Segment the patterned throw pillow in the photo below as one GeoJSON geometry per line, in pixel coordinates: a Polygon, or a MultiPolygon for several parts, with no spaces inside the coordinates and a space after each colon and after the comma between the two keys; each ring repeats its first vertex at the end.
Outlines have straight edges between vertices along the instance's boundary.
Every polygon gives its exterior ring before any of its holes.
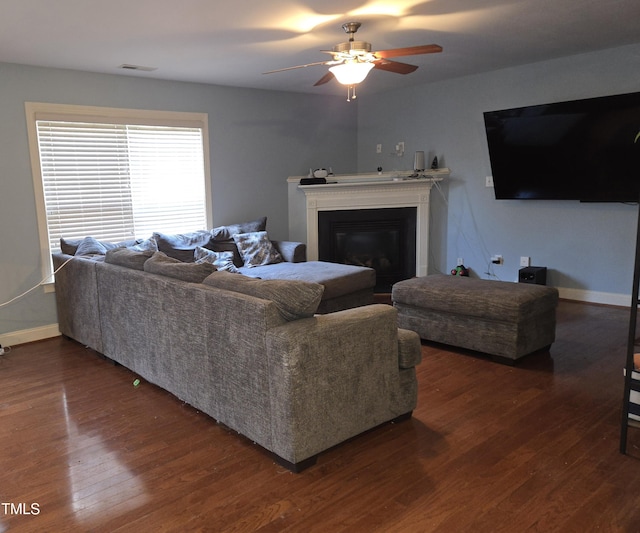
{"type": "Polygon", "coordinates": [[[252,267],[283,262],[283,258],[273,245],[269,239],[266,231],[259,231],[250,233],[234,234],[233,238],[246,267],[252,267]]]}
{"type": "Polygon", "coordinates": [[[234,253],[231,251],[216,252],[199,246],[194,251],[194,258],[196,263],[211,263],[216,267],[218,271],[227,271],[233,273],[239,273],[238,269],[233,262],[234,253]]]}
{"type": "Polygon", "coordinates": [[[211,239],[210,243],[202,246],[217,252],[228,251],[233,252],[233,261],[236,267],[241,267],[244,263],[233,238],[234,234],[248,233],[262,231],[266,230],[267,217],[264,217],[251,221],[217,227],[211,230],[211,239]]]}

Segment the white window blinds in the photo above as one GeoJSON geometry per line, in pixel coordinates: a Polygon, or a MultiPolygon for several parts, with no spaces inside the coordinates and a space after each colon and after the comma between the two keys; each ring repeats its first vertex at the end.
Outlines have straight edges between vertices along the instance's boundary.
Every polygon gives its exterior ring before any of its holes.
{"type": "Polygon", "coordinates": [[[75,238],[90,236],[103,240],[115,242],[135,238],[148,238],[153,231],[176,233],[207,228],[207,209],[202,127],[187,127],[45,120],[36,120],[37,137],[50,251],[58,251],[60,237],[75,238]]]}

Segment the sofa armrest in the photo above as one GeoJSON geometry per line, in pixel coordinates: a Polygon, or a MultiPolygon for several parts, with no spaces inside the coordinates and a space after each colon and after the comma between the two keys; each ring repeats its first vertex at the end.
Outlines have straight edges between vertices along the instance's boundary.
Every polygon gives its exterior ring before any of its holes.
{"type": "Polygon", "coordinates": [[[421,341],[419,335],[414,331],[398,328],[398,363],[400,368],[405,369],[415,367],[421,362],[422,358],[421,341]]]}
{"type": "Polygon", "coordinates": [[[275,240],[271,241],[283,257],[284,261],[295,263],[306,261],[306,244],[304,243],[292,241],[283,241],[275,240]]]}
{"type": "Polygon", "coordinates": [[[416,399],[415,375],[412,368],[409,382],[402,378],[398,362],[397,311],[389,305],[376,304],[295,321],[270,329],[267,333],[267,353],[272,413],[272,440],[277,454],[291,462],[297,463],[369,429],[414,410],[416,399]]]}

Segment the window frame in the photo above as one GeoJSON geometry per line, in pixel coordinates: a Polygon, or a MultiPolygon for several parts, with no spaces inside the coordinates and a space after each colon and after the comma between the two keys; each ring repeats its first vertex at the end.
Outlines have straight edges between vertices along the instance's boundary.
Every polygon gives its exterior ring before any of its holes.
{"type": "Polygon", "coordinates": [[[30,157],[34,189],[38,230],[40,245],[42,274],[46,292],[53,291],[53,269],[46,212],[44,188],[40,159],[36,121],[42,120],[129,124],[140,124],[152,126],[167,126],[199,128],[202,132],[205,191],[205,212],[207,227],[212,227],[212,198],[209,148],[208,113],[132,109],[33,102],[25,102],[25,109],[30,157]]]}

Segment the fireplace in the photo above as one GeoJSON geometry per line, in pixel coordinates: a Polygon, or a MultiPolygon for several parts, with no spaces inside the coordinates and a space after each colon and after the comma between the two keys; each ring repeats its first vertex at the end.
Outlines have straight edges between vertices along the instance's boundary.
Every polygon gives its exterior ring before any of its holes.
{"type": "MultiPolygon", "coordinates": [[[[397,173],[334,175],[327,184],[311,185],[300,185],[301,176],[288,178],[289,196],[289,239],[307,243],[307,260],[312,261],[320,259],[319,248],[319,222],[324,213],[333,213],[342,211],[364,213],[376,212],[376,218],[367,217],[364,224],[349,240],[357,240],[358,248],[377,234],[384,243],[372,247],[385,250],[388,242],[411,243],[414,236],[411,252],[404,250],[398,255],[404,261],[403,274],[390,274],[390,279],[402,279],[416,275],[425,276],[428,272],[429,240],[429,200],[432,187],[450,173],[448,169],[429,170],[429,176],[413,177],[402,177],[397,173]],[[373,225],[381,211],[392,211],[399,208],[411,208],[415,222],[411,230],[404,227],[388,230],[386,237],[381,237],[378,226],[373,225]]],[[[346,237],[340,236],[340,245],[346,237]]],[[[349,228],[343,232],[349,233],[349,228]]]]}
{"type": "Polygon", "coordinates": [[[318,213],[318,256],[320,260],[374,268],[377,277],[376,292],[390,292],[392,284],[416,275],[416,232],[417,210],[414,206],[413,207],[389,208],[322,211],[318,213]]]}

